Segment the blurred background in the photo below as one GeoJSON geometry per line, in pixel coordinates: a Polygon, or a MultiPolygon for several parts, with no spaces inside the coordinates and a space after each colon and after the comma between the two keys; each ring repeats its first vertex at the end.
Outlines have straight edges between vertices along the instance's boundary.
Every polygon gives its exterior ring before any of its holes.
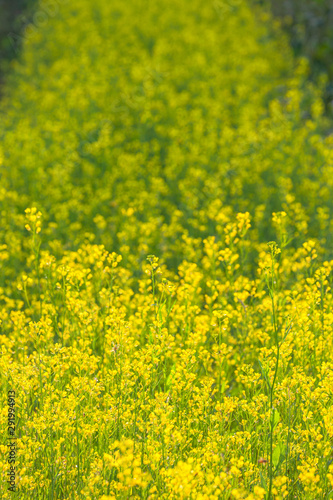
{"type": "Polygon", "coordinates": [[[15,57],[20,47],[20,36],[26,24],[31,21],[34,5],[38,2],[35,0],[0,0],[0,81],[2,80],[5,73],[8,68],[9,61],[15,57]]]}
{"type": "Polygon", "coordinates": [[[333,88],[333,0],[267,0],[274,15],[281,20],[283,27],[289,35],[291,44],[297,56],[306,56],[310,61],[312,78],[323,72],[327,72],[329,78],[329,82],[327,86],[325,99],[332,113],[333,88]]]}
{"type": "MultiPolygon", "coordinates": [[[[247,0],[271,10],[276,18],[280,20],[284,29],[289,35],[291,44],[297,56],[306,56],[310,61],[312,78],[316,78],[321,72],[326,72],[329,77],[325,98],[327,108],[333,115],[333,0],[247,0]]],[[[3,76],[11,59],[17,56],[22,40],[20,36],[22,31],[29,21],[33,19],[33,13],[37,0],[0,0],[0,70],[3,76]]],[[[44,0],[46,8],[48,0],[44,0]]],[[[40,2],[42,8],[43,2],[40,2]]]]}

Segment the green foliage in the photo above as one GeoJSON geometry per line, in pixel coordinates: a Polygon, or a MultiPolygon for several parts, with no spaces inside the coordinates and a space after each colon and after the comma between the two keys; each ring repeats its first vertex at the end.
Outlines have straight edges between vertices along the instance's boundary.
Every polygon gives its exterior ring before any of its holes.
{"type": "Polygon", "coordinates": [[[8,65],[5,64],[14,57],[17,57],[22,44],[22,32],[24,28],[31,20],[33,7],[35,4],[35,0],[0,0],[0,68],[2,72],[8,70],[8,65]]]}
{"type": "Polygon", "coordinates": [[[269,0],[271,4],[274,15],[282,20],[282,24],[289,34],[291,43],[295,50],[297,55],[306,56],[309,60],[313,76],[317,78],[319,73],[326,72],[329,76],[329,82],[327,86],[325,98],[329,106],[330,112],[332,112],[333,90],[333,65],[332,61],[333,43],[333,3],[329,0],[269,0]]]}

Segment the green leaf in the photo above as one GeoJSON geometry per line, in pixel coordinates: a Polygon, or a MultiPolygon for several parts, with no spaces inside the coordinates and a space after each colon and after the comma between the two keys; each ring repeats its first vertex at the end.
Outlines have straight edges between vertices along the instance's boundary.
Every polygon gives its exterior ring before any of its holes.
{"type": "Polygon", "coordinates": [[[278,410],[275,409],[273,415],[273,427],[274,429],[279,422],[280,420],[280,415],[278,411],[278,410]]]}
{"type": "Polygon", "coordinates": [[[166,381],[166,388],[169,389],[172,384],[173,380],[176,371],[176,367],[174,364],[171,369],[170,373],[166,381]]]}
{"type": "Polygon", "coordinates": [[[267,376],[267,374],[262,365],[261,361],[258,358],[258,362],[261,370],[262,376],[263,376],[265,381],[266,381],[266,383],[270,390],[270,388],[271,388],[269,380],[267,376]]]}
{"type": "Polygon", "coordinates": [[[260,470],[260,475],[261,487],[265,489],[266,491],[267,489],[267,485],[264,477],[261,471],[260,470]]]}
{"type": "Polygon", "coordinates": [[[273,452],[272,459],[273,464],[276,468],[279,463],[281,452],[279,445],[277,445],[274,450],[273,452]]]}

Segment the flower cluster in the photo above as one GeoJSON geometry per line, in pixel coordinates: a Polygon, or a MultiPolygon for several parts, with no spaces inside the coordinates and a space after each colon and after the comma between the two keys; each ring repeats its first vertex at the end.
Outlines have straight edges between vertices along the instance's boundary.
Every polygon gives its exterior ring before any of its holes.
{"type": "MultiPolygon", "coordinates": [[[[329,498],[333,485],[332,449],[333,427],[333,295],[332,291],[333,179],[333,137],[322,111],[320,87],[308,82],[306,61],[295,61],[280,28],[271,26],[265,11],[253,12],[245,0],[212,2],[164,0],[146,3],[99,0],[59,1],[57,13],[26,39],[21,58],[15,62],[1,105],[0,185],[0,394],[4,409],[8,387],[15,389],[17,417],[16,486],[22,498],[77,500],[177,500],[264,500],[329,498]]],[[[5,479],[9,466],[6,460],[6,434],[0,443],[0,474],[5,479]]],[[[5,481],[0,483],[0,498],[10,500],[5,481]]],[[[0,424],[5,429],[6,412],[0,411],[0,424]]]]}

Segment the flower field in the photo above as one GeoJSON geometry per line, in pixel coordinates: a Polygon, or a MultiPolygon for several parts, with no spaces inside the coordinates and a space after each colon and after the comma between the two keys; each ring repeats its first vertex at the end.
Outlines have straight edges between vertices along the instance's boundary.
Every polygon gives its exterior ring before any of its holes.
{"type": "Polygon", "coordinates": [[[1,342],[0,375],[1,411],[0,498],[32,500],[218,499],[275,500],[285,499],[316,500],[333,498],[333,300],[331,289],[333,264],[333,133],[321,98],[326,79],[310,84],[306,59],[295,60],[285,35],[266,11],[253,8],[247,0],[170,1],[47,0],[39,2],[34,20],[25,33],[22,53],[12,64],[0,106],[0,322],[1,342]]]}

